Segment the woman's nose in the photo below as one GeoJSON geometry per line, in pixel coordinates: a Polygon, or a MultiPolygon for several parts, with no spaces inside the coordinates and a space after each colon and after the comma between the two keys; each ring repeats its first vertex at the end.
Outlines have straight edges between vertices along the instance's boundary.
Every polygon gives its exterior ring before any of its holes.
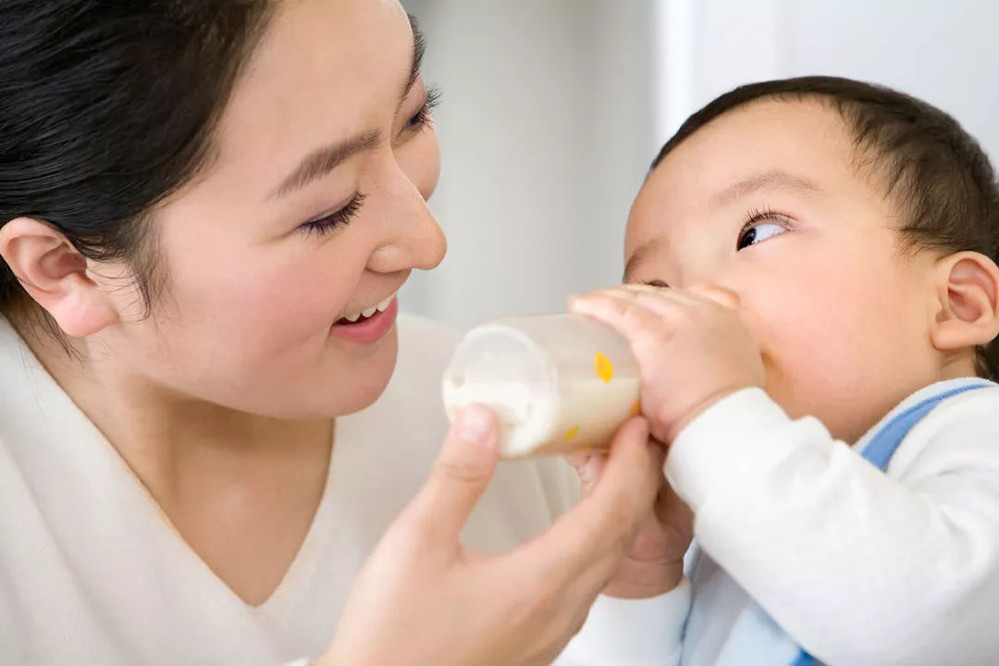
{"type": "Polygon", "coordinates": [[[384,225],[384,240],[371,254],[367,268],[375,272],[388,273],[416,268],[429,271],[439,265],[446,253],[447,243],[442,230],[427,206],[426,201],[419,190],[402,171],[397,168],[388,193],[388,200],[382,221],[384,225]]]}

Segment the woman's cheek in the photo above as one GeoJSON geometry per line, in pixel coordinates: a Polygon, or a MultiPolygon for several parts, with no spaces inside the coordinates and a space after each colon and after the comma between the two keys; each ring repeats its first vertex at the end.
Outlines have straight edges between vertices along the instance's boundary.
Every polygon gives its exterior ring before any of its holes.
{"type": "Polygon", "coordinates": [[[302,344],[312,339],[324,341],[329,328],[341,312],[350,294],[337,288],[356,284],[356,280],[337,279],[330,267],[313,267],[300,263],[289,263],[269,270],[261,270],[242,282],[230,283],[228,289],[217,291],[224,299],[215,304],[218,316],[225,312],[230,320],[243,330],[243,334],[251,338],[261,335],[277,335],[270,343],[277,346],[302,344]]]}

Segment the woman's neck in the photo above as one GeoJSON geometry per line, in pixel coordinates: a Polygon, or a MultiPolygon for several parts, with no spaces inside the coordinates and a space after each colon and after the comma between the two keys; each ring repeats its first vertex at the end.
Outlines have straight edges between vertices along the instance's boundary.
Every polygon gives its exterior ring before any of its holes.
{"type": "Polygon", "coordinates": [[[92,363],[90,351],[76,342],[78,357],[68,354],[59,340],[44,332],[19,331],[43,366],[104,435],[192,549],[236,594],[252,605],[265,601],[283,578],[310,527],[325,488],[332,446],[332,420],[286,421],[246,413],[188,398],[131,375],[111,357],[92,363]]]}
{"type": "Polygon", "coordinates": [[[23,336],[35,355],[55,380],[103,434],[155,496],[171,496],[175,490],[190,484],[184,480],[229,468],[230,472],[249,471],[259,464],[269,466],[284,458],[296,460],[327,458],[332,440],[332,424],[330,420],[289,421],[246,413],[178,394],[149,380],[133,375],[109,354],[97,362],[91,361],[96,355],[78,341],[72,341],[74,354],[68,354],[62,342],[45,333],[23,336]]]}

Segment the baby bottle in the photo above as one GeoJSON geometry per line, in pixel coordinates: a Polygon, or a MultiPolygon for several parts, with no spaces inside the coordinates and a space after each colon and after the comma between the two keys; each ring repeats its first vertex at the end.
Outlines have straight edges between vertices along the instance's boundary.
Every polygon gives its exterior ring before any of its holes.
{"type": "Polygon", "coordinates": [[[639,411],[639,369],[625,339],[607,325],[582,315],[558,314],[509,317],[495,320],[471,329],[458,344],[443,378],[443,398],[449,417],[453,419],[460,408],[471,403],[485,404],[495,412],[500,422],[500,455],[505,458],[558,453],[608,445],[619,426],[639,411]]]}

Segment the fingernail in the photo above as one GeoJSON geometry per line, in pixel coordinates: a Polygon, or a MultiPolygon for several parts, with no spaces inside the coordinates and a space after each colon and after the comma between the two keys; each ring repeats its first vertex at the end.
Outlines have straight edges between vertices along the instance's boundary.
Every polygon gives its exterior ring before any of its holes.
{"type": "Polygon", "coordinates": [[[473,444],[484,444],[487,438],[491,428],[492,416],[488,408],[477,404],[473,404],[464,409],[461,414],[459,426],[459,433],[462,439],[473,444]]]}

